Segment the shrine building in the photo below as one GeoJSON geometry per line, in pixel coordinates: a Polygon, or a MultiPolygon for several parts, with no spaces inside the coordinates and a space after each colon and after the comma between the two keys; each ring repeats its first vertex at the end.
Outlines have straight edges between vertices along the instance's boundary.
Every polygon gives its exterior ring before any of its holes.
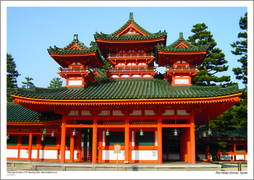
{"type": "MultiPolygon", "coordinates": [[[[207,123],[227,110],[237,102],[242,93],[237,86],[228,87],[214,86],[208,87],[191,85],[206,54],[208,46],[193,46],[184,39],[183,33],[180,33],[179,38],[170,45],[166,46],[167,32],[150,33],[135,22],[131,12],[128,21],[120,28],[111,34],[95,33],[94,37],[97,45],[89,47],[85,46],[78,38],[76,33],[73,39],[66,47],[60,48],[55,46],[48,49],[48,53],[60,66],[58,74],[67,81],[65,87],[52,89],[35,87],[32,91],[18,88],[11,93],[15,103],[7,103],[7,159],[68,162],[89,161],[93,163],[106,163],[116,162],[116,155],[114,151],[114,144],[121,144],[121,151],[118,155],[119,163],[156,163],[160,164],[165,161],[176,160],[192,163],[196,163],[196,134],[195,129],[196,125],[207,123]],[[166,68],[165,79],[159,79],[153,78],[156,72],[155,63],[166,68]],[[108,62],[112,65],[105,71],[101,70],[108,62]]],[[[243,144],[243,160],[247,159],[246,146],[246,140],[243,144]]],[[[201,159],[210,160],[206,153],[201,159]]],[[[235,160],[237,153],[229,157],[235,160]]]]}

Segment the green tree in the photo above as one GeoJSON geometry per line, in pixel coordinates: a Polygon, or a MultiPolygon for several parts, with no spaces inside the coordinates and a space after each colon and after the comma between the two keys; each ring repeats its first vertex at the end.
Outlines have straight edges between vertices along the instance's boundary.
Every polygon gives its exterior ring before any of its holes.
{"type": "Polygon", "coordinates": [[[105,64],[103,68],[101,69],[100,70],[105,73],[105,71],[106,73],[111,66],[111,63],[104,58],[96,42],[95,41],[91,41],[90,44],[90,46],[94,46],[97,47],[100,57],[105,64]]]}
{"type": "Polygon", "coordinates": [[[23,89],[31,89],[35,87],[33,83],[31,82],[33,79],[34,78],[25,77],[26,81],[27,82],[22,82],[23,85],[22,86],[23,89]]]}
{"type": "Polygon", "coordinates": [[[236,75],[236,79],[242,80],[242,83],[246,85],[247,85],[247,34],[247,12],[246,12],[244,17],[241,17],[239,23],[240,29],[244,30],[244,32],[239,32],[237,37],[242,39],[231,44],[231,45],[235,50],[230,52],[232,52],[235,55],[241,56],[241,58],[237,60],[238,62],[242,63],[242,66],[240,67],[233,68],[234,74],[236,75]]]}
{"type": "Polygon", "coordinates": [[[14,60],[14,58],[12,58],[12,55],[7,53],[7,99],[8,102],[10,102],[14,99],[8,94],[8,92],[14,89],[15,88],[17,88],[17,77],[20,76],[20,75],[16,69],[16,64],[14,60]]]}
{"type": "Polygon", "coordinates": [[[56,77],[54,77],[50,82],[50,83],[48,87],[49,88],[58,88],[62,87],[62,83],[63,83],[60,78],[56,77]]]}
{"type": "Polygon", "coordinates": [[[208,86],[212,86],[217,84],[219,83],[223,85],[224,87],[230,80],[230,76],[226,76],[224,75],[220,77],[217,76],[219,72],[223,72],[228,70],[227,60],[225,58],[225,54],[221,52],[223,51],[215,46],[218,44],[214,40],[213,36],[210,31],[207,31],[207,27],[205,23],[199,23],[195,25],[194,25],[192,30],[191,31],[191,32],[195,33],[187,39],[187,41],[196,46],[204,45],[208,45],[207,53],[202,63],[199,68],[199,71],[195,77],[195,79],[193,82],[194,85],[208,86]]]}

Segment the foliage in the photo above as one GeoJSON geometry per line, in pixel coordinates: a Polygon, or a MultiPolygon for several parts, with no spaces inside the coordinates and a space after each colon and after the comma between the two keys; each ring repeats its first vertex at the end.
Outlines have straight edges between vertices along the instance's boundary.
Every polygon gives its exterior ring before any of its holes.
{"type": "Polygon", "coordinates": [[[231,46],[236,50],[232,51],[231,51],[234,55],[238,55],[242,57],[236,61],[242,63],[242,66],[240,67],[233,68],[234,74],[236,75],[236,79],[242,80],[242,83],[246,85],[247,83],[247,12],[246,12],[244,17],[241,17],[239,23],[240,29],[244,30],[244,32],[239,32],[238,34],[238,38],[242,38],[242,40],[237,41],[231,44],[231,46]]]}
{"type": "Polygon", "coordinates": [[[223,86],[228,82],[230,81],[230,76],[226,76],[224,75],[220,77],[217,76],[217,73],[227,71],[229,66],[225,64],[228,62],[225,58],[225,54],[221,52],[223,51],[215,46],[217,45],[217,44],[213,38],[213,36],[210,31],[207,31],[207,27],[205,23],[198,24],[194,25],[192,30],[191,30],[194,34],[187,39],[187,41],[196,46],[204,45],[208,45],[207,53],[202,63],[199,68],[199,71],[195,77],[195,79],[193,82],[194,85],[208,86],[212,86],[217,84],[218,83],[222,83],[223,86]]]}
{"type": "Polygon", "coordinates": [[[7,101],[10,102],[14,99],[9,95],[8,96],[8,92],[14,89],[15,88],[17,88],[17,80],[16,78],[20,75],[16,69],[16,64],[14,60],[14,58],[12,58],[12,55],[7,53],[7,101]]]}
{"type": "Polygon", "coordinates": [[[111,63],[104,58],[96,42],[95,41],[91,41],[90,44],[92,46],[96,46],[100,56],[103,62],[105,62],[105,64],[103,68],[101,69],[99,69],[103,72],[107,72],[110,67],[111,67],[111,63]]]}
{"type": "Polygon", "coordinates": [[[62,79],[58,77],[54,77],[50,82],[49,86],[47,87],[50,88],[58,88],[62,87],[62,83],[64,83],[60,80],[62,79]]]}
{"type": "Polygon", "coordinates": [[[163,80],[165,77],[165,75],[159,72],[155,72],[157,73],[154,75],[154,78],[163,80]]]}
{"type": "Polygon", "coordinates": [[[27,82],[22,82],[23,85],[22,86],[23,89],[32,89],[36,86],[31,82],[33,79],[34,78],[25,77],[26,81],[27,82]]]}

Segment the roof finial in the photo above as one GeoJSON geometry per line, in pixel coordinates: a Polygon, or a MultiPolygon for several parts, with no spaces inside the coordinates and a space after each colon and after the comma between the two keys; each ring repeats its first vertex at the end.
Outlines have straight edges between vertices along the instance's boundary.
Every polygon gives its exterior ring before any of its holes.
{"type": "Polygon", "coordinates": [[[183,32],[180,32],[180,38],[183,38],[183,32]]]}
{"type": "Polygon", "coordinates": [[[78,40],[78,34],[74,34],[74,40],[78,40]]]}
{"type": "Polygon", "coordinates": [[[133,14],[134,13],[130,12],[130,16],[129,19],[133,20],[133,14]]]}

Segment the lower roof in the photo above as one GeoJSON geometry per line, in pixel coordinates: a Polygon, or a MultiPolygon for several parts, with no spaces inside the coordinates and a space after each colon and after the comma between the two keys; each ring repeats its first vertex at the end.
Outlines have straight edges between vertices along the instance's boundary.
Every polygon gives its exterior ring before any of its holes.
{"type": "Polygon", "coordinates": [[[16,103],[7,103],[7,122],[16,122],[20,123],[24,122],[29,123],[39,123],[41,122],[58,120],[62,118],[62,115],[57,114],[50,112],[49,112],[46,114],[41,113],[33,111],[22,106],[16,103]]]}
{"type": "Polygon", "coordinates": [[[237,94],[243,91],[236,86],[237,85],[225,88],[218,86],[209,86],[211,87],[203,86],[173,86],[168,82],[163,80],[155,79],[148,79],[106,79],[90,83],[84,87],[80,88],[66,87],[52,89],[48,88],[35,88],[32,90],[26,90],[19,88],[12,92],[10,94],[16,97],[33,99],[52,100],[90,100],[123,99],[163,99],[194,98],[205,98],[223,96],[237,94]]]}

